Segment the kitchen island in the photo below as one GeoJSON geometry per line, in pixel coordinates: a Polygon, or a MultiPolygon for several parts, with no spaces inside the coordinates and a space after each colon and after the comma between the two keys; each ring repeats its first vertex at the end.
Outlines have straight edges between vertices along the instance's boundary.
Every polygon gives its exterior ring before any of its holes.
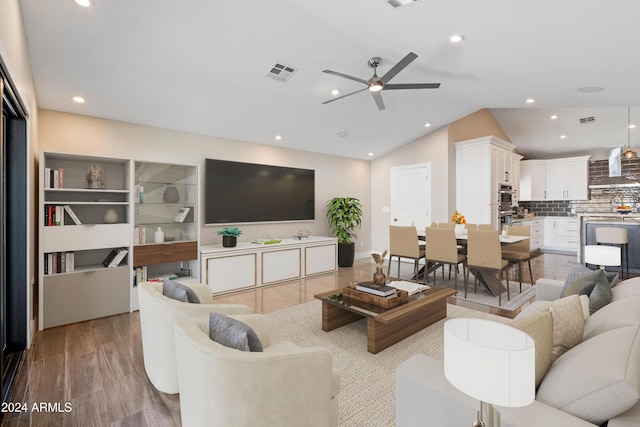
{"type": "MultiPolygon", "coordinates": [[[[595,233],[595,229],[599,227],[618,227],[628,229],[629,249],[629,273],[640,274],[640,213],[630,213],[626,214],[614,213],[583,213],[578,215],[580,226],[580,243],[579,262],[584,263],[584,245],[589,245],[596,244],[595,233]]],[[[607,267],[607,271],[620,271],[620,268],[614,267],[607,267]]]]}

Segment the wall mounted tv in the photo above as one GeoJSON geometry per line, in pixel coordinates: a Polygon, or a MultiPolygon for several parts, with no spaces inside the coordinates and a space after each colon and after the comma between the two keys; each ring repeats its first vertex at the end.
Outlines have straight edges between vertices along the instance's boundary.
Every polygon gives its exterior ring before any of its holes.
{"type": "Polygon", "coordinates": [[[315,219],[315,171],[313,170],[257,164],[211,159],[205,159],[205,225],[222,224],[272,222],[297,221],[309,221],[315,219]]]}

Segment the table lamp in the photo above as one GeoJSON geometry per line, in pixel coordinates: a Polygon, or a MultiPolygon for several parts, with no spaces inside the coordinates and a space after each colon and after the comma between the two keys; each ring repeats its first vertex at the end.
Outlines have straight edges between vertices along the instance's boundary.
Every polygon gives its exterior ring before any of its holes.
{"type": "Polygon", "coordinates": [[[621,249],[618,247],[602,245],[584,245],[584,257],[585,263],[590,264],[597,265],[603,270],[608,266],[621,266],[621,249]]]}
{"type": "Polygon", "coordinates": [[[480,407],[474,427],[500,427],[500,414],[492,405],[511,407],[521,407],[531,404],[535,397],[535,342],[530,336],[519,330],[508,325],[487,320],[471,318],[458,318],[445,321],[444,328],[444,372],[448,381],[462,392],[480,401],[480,407]]]}

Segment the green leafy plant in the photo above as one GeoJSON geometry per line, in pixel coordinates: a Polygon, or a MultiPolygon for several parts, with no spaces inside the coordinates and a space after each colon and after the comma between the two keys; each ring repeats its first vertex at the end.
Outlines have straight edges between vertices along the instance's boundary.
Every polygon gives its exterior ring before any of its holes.
{"type": "Polygon", "coordinates": [[[219,235],[234,237],[238,237],[242,234],[241,230],[235,227],[226,227],[216,233],[219,235]]]}
{"type": "Polygon", "coordinates": [[[357,198],[347,197],[336,197],[327,202],[327,217],[329,221],[329,225],[332,232],[338,239],[338,243],[352,243],[352,239],[358,237],[353,231],[361,226],[362,214],[362,206],[360,202],[357,198]]]}

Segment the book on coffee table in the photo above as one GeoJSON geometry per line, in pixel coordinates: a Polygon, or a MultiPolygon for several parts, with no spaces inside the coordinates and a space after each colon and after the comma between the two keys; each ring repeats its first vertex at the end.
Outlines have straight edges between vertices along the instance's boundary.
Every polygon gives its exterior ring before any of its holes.
{"type": "Polygon", "coordinates": [[[356,290],[358,290],[376,295],[385,297],[390,296],[396,293],[396,288],[390,286],[384,285],[377,285],[372,282],[361,282],[356,285],[356,290]]]}
{"type": "Polygon", "coordinates": [[[422,285],[418,283],[400,280],[389,282],[389,286],[391,286],[399,290],[403,290],[408,292],[409,296],[413,295],[420,292],[424,290],[430,289],[430,286],[426,285],[422,285]]]}

